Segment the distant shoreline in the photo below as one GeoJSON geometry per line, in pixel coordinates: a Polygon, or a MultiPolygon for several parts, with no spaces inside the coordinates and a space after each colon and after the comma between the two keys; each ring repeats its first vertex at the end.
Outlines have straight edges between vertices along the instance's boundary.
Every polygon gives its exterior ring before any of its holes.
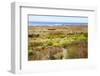
{"type": "Polygon", "coordinates": [[[83,24],[85,25],[81,24],[79,25],[27,25],[30,27],[60,27],[73,26],[77,26],[75,27],[80,26],[84,26],[84,27],[89,25],[87,24],[83,24]]]}
{"type": "Polygon", "coordinates": [[[71,23],[59,22],[28,22],[28,26],[73,26],[73,25],[77,26],[81,25],[79,26],[84,25],[85,26],[89,24],[87,23],[71,23]]]}

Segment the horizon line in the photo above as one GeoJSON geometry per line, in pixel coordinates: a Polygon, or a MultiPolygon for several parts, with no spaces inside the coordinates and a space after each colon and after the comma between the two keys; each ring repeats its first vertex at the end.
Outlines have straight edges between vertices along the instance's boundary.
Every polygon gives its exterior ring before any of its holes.
{"type": "Polygon", "coordinates": [[[45,26],[49,25],[48,26],[58,26],[71,25],[76,25],[89,24],[87,23],[75,22],[71,23],[73,22],[34,22],[30,21],[32,22],[28,22],[28,26],[32,26],[36,25],[41,26],[45,25],[45,26]],[[51,25],[51,24],[52,24],[53,25],[51,25]]]}

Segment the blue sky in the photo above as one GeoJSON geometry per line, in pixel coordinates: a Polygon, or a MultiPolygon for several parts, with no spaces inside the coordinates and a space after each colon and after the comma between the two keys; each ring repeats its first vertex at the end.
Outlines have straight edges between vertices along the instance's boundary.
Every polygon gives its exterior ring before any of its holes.
{"type": "Polygon", "coordinates": [[[50,24],[58,25],[72,23],[70,24],[81,23],[88,23],[88,18],[84,17],[71,17],[67,16],[69,17],[65,16],[66,17],[60,16],[38,16],[32,15],[28,17],[28,20],[29,26],[40,25],[38,26],[47,25],[52,25],[50,24]]]}

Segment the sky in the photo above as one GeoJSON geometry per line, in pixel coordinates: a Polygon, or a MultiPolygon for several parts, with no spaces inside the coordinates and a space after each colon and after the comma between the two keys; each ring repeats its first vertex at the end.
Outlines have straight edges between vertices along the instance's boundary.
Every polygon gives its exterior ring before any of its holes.
{"type": "Polygon", "coordinates": [[[39,25],[37,26],[48,25],[52,26],[57,25],[70,24],[76,24],[79,23],[77,24],[82,23],[88,23],[88,18],[86,17],[77,17],[63,16],[40,16],[36,15],[38,16],[34,15],[30,15],[29,17],[28,15],[28,25],[30,26],[34,26],[39,25]]]}

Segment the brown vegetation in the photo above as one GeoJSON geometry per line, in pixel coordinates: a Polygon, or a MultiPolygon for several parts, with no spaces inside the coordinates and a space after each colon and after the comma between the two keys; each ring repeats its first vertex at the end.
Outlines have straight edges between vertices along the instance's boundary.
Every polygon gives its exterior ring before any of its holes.
{"type": "Polygon", "coordinates": [[[67,59],[84,58],[88,58],[88,45],[87,47],[88,42],[87,41],[88,39],[87,26],[29,26],[28,31],[28,60],[52,60],[63,59],[67,59]]]}

